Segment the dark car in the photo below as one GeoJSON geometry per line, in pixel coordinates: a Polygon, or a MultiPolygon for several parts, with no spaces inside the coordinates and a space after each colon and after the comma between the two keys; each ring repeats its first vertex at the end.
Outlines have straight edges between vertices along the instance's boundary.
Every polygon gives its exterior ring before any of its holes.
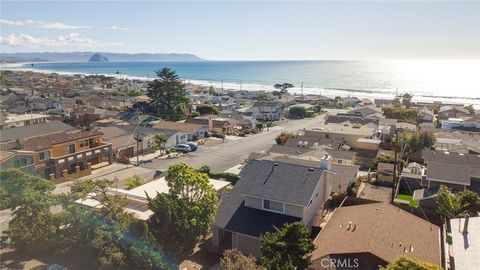
{"type": "Polygon", "coordinates": [[[198,144],[195,142],[188,142],[186,143],[191,149],[191,151],[196,151],[198,148],[198,144]]]}

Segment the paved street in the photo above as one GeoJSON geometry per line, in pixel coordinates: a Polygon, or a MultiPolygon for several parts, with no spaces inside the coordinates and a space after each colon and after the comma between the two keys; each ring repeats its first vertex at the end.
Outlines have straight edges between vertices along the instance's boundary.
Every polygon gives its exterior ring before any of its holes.
{"type": "MultiPolygon", "coordinates": [[[[141,162],[140,166],[126,165],[116,163],[93,171],[92,175],[84,177],[96,179],[100,178],[117,179],[121,180],[136,174],[146,179],[151,179],[156,170],[162,171],[166,171],[169,166],[182,162],[186,163],[197,168],[203,165],[209,165],[213,172],[222,172],[245,161],[252,152],[261,152],[269,149],[274,142],[274,138],[282,132],[287,131],[295,132],[301,129],[311,129],[324,122],[325,114],[312,119],[294,120],[289,120],[278,126],[273,127],[258,134],[250,135],[246,137],[234,137],[228,136],[224,143],[220,143],[216,145],[203,145],[196,151],[177,158],[169,159],[157,159],[145,160],[141,162]]],[[[64,193],[70,190],[71,181],[56,185],[55,193],[64,193]]],[[[328,110],[328,114],[335,114],[343,110],[328,110]]]]}
{"type": "Polygon", "coordinates": [[[246,137],[238,138],[234,140],[226,140],[225,143],[213,146],[200,146],[196,152],[190,153],[182,157],[173,159],[154,159],[148,162],[143,163],[139,166],[151,169],[165,171],[169,166],[180,162],[184,162],[195,167],[199,167],[203,165],[207,165],[211,167],[212,171],[217,172],[224,171],[242,162],[253,152],[260,152],[269,149],[274,142],[274,138],[283,131],[297,131],[304,128],[310,129],[323,122],[325,114],[313,119],[293,120],[282,123],[282,125],[274,127],[267,131],[246,137]]]}

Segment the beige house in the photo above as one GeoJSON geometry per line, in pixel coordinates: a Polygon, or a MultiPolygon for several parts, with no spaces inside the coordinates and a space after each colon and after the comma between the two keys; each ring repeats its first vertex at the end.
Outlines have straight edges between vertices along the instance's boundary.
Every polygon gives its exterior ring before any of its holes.
{"type": "Polygon", "coordinates": [[[331,191],[332,174],[331,167],[331,159],[330,155],[325,155],[321,161],[313,161],[297,159],[267,160],[255,159],[249,161],[240,173],[240,179],[236,184],[233,190],[227,195],[219,206],[213,228],[213,246],[221,250],[234,248],[257,257],[261,257],[260,244],[260,237],[263,233],[273,231],[287,223],[296,222],[302,222],[310,231],[313,226],[318,226],[325,203],[328,199],[331,191]]]}

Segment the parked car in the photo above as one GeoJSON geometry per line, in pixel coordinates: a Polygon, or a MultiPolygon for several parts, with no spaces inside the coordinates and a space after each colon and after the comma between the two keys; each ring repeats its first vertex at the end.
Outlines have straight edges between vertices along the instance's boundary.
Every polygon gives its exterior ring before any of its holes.
{"type": "Polygon", "coordinates": [[[185,144],[177,144],[174,148],[176,151],[184,153],[187,153],[192,151],[189,145],[185,144]]]}
{"type": "Polygon", "coordinates": [[[191,151],[196,151],[198,147],[198,144],[195,142],[188,142],[186,143],[189,147],[190,145],[191,151]]]}

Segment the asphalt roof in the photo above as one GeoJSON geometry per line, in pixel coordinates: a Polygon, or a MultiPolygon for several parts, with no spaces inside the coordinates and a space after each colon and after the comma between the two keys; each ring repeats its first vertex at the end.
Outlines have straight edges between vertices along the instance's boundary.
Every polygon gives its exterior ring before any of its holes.
{"type": "Polygon", "coordinates": [[[470,166],[466,165],[456,164],[450,164],[450,162],[447,166],[444,162],[436,162],[432,161],[427,163],[427,179],[431,179],[449,181],[453,181],[462,184],[466,185],[470,185],[471,181],[472,170],[470,166]]]}
{"type": "MultiPolygon", "coordinates": [[[[216,219],[214,225],[221,228],[258,237],[263,233],[269,231],[273,231],[276,227],[280,229],[284,224],[302,220],[300,218],[271,212],[248,207],[245,207],[244,200],[245,195],[281,201],[298,205],[307,206],[324,170],[319,170],[319,162],[314,162],[306,160],[298,160],[300,164],[288,164],[284,162],[268,160],[249,160],[240,173],[240,179],[236,184],[233,189],[224,199],[221,203],[217,211],[216,219]],[[309,164],[316,164],[317,168],[309,166],[309,164]]],[[[298,159],[288,159],[288,162],[293,161],[298,159]]]]}
{"type": "Polygon", "coordinates": [[[388,203],[375,203],[337,208],[323,229],[314,241],[316,248],[312,256],[313,260],[333,254],[348,254],[368,252],[388,262],[399,256],[403,255],[439,265],[441,264],[440,234],[439,227],[388,203]],[[348,222],[352,222],[352,227],[348,229],[348,222]]]}
{"type": "Polygon", "coordinates": [[[66,131],[75,130],[75,128],[62,122],[58,121],[53,121],[49,122],[39,123],[38,124],[12,128],[0,130],[0,141],[2,142],[20,139],[24,139],[26,138],[40,136],[49,134],[54,133],[66,131]]]}
{"type": "Polygon", "coordinates": [[[347,151],[330,149],[326,149],[326,152],[330,154],[333,158],[342,159],[346,159],[351,160],[355,158],[357,153],[353,151],[347,151]]]}
{"type": "Polygon", "coordinates": [[[237,192],[232,191],[224,198],[217,211],[216,219],[214,225],[227,230],[258,237],[265,232],[271,232],[275,230],[275,228],[280,228],[285,224],[302,220],[300,218],[276,213],[248,207],[244,206],[244,196],[237,192]]]}
{"type": "Polygon", "coordinates": [[[82,131],[62,132],[29,138],[24,141],[24,145],[22,150],[33,151],[45,149],[49,148],[54,145],[75,141],[81,139],[86,139],[88,138],[102,135],[103,133],[96,130],[92,130],[88,131],[82,131]]]}
{"type": "Polygon", "coordinates": [[[298,164],[291,164],[268,160],[250,160],[240,173],[241,177],[235,188],[240,193],[263,198],[285,202],[298,205],[307,206],[316,186],[320,180],[323,170],[316,168],[298,164]]]}

